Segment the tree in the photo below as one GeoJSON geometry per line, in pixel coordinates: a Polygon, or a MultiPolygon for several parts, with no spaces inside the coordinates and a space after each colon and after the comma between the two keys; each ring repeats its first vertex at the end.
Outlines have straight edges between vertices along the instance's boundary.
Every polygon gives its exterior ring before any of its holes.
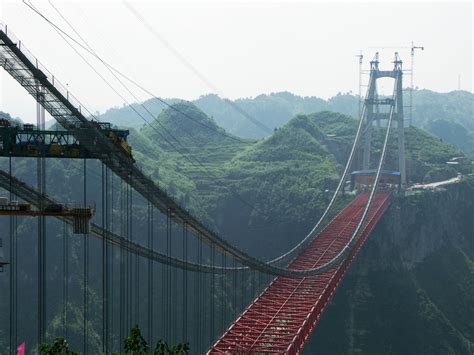
{"type": "Polygon", "coordinates": [[[170,347],[165,340],[159,340],[152,354],[151,349],[147,342],[141,334],[139,326],[135,325],[131,330],[131,334],[124,341],[124,350],[126,354],[135,355],[167,355],[165,354],[174,355],[178,355],[189,354],[190,348],[189,343],[183,342],[170,347]]]}
{"type": "Polygon", "coordinates": [[[41,343],[38,347],[38,349],[41,354],[48,355],[60,355],[64,354],[69,355],[79,355],[79,353],[75,352],[69,350],[69,346],[66,340],[62,337],[57,337],[53,340],[52,344],[45,343],[41,343]]]}
{"type": "Polygon", "coordinates": [[[139,327],[140,326],[136,325],[132,327],[130,336],[127,337],[124,341],[124,350],[127,354],[129,353],[135,355],[149,354],[150,347],[142,335],[139,327]]]}
{"type": "Polygon", "coordinates": [[[171,347],[163,340],[159,340],[157,344],[155,349],[153,353],[153,355],[166,355],[164,354],[176,355],[189,354],[190,349],[189,345],[190,344],[186,342],[180,343],[171,347]]]}

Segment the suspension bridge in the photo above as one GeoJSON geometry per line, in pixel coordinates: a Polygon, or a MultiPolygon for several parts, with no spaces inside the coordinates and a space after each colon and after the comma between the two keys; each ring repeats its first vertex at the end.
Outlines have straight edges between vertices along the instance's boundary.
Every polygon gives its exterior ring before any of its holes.
{"type": "Polygon", "coordinates": [[[396,53],[392,70],[380,70],[378,56],[371,62],[370,79],[353,144],[339,182],[327,207],[310,232],[289,251],[271,260],[261,260],[230,243],[170,197],[153,179],[141,170],[127,141],[128,132],[98,121],[24,45],[5,25],[0,24],[0,66],[37,101],[37,126],[12,127],[7,121],[0,125],[0,155],[9,161],[8,167],[0,172],[0,187],[10,192],[10,202],[3,202],[0,214],[10,217],[9,261],[0,261],[10,276],[10,303],[9,352],[13,355],[22,333],[18,313],[22,308],[18,296],[18,220],[26,214],[38,218],[37,233],[30,241],[35,243],[38,276],[37,293],[36,337],[31,341],[39,343],[53,336],[48,329],[58,306],[47,302],[52,297],[48,282],[48,248],[53,243],[45,228],[48,220],[54,217],[63,228],[64,257],[61,265],[54,265],[55,269],[63,267],[63,285],[61,319],[66,338],[71,311],[69,304],[81,295],[70,295],[74,282],[79,283],[82,291],[82,338],[74,343],[86,354],[96,344],[105,353],[118,351],[132,324],[141,323],[151,343],[162,337],[169,341],[190,341],[193,353],[268,353],[297,354],[301,352],[353,260],[390,204],[391,190],[379,184],[384,178],[384,163],[392,127],[396,121],[401,183],[406,184],[402,89],[402,63],[396,53]],[[80,208],[66,209],[61,201],[48,193],[46,179],[48,158],[73,159],[82,163],[83,203],[80,208]],[[372,125],[382,120],[388,121],[380,157],[365,189],[334,216],[335,203],[344,191],[358,148],[363,149],[363,169],[371,167],[372,125]],[[36,188],[13,175],[12,158],[36,158],[36,188]],[[83,258],[75,265],[83,270],[70,270],[70,229],[73,225],[73,234],[81,235],[83,258]],[[384,77],[395,79],[392,97],[378,99],[375,80],[384,77]],[[100,196],[90,197],[91,182],[86,177],[93,172],[98,174],[100,196]],[[61,128],[54,130],[44,130],[45,110],[55,119],[61,128]],[[131,215],[135,205],[147,207],[140,219],[131,215]],[[97,286],[91,278],[90,258],[94,258],[94,275],[102,279],[97,286]],[[78,277],[82,272],[82,280],[71,281],[72,274],[78,277]],[[96,206],[88,206],[93,198],[99,199],[96,206]],[[92,344],[91,332],[99,335],[92,344]],[[11,202],[14,198],[23,200],[21,204],[11,202]],[[93,286],[95,305],[91,300],[93,286]]]}

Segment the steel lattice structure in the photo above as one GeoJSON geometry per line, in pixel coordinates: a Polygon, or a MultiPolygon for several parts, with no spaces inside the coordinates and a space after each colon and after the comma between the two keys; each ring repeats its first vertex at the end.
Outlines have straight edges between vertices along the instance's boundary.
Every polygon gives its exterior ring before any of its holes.
{"type": "MultiPolygon", "coordinates": [[[[315,327],[324,308],[333,295],[347,269],[371,231],[389,205],[390,199],[388,193],[378,193],[375,197],[360,239],[342,264],[319,275],[303,278],[297,278],[277,277],[229,328],[221,338],[213,345],[207,354],[236,353],[246,354],[261,353],[297,354],[315,327]]],[[[305,269],[315,267],[324,263],[332,258],[346,245],[362,214],[369,197],[369,193],[364,193],[347,206],[320,234],[301,255],[294,259],[290,265],[291,269],[305,269]]]]}

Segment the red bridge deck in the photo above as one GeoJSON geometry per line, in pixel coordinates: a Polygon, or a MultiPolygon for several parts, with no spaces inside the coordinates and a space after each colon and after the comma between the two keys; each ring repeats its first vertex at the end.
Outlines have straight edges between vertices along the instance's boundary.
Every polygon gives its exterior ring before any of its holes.
{"type": "MultiPolygon", "coordinates": [[[[295,279],[283,277],[277,277],[270,284],[228,329],[209,351],[208,354],[236,353],[242,354],[263,353],[298,354],[315,327],[324,308],[334,293],[347,269],[369,234],[388,206],[389,202],[389,195],[385,193],[379,193],[375,196],[365,223],[361,236],[353,249],[341,264],[317,276],[295,279]]],[[[289,267],[293,269],[304,269],[313,268],[323,264],[330,260],[341,251],[348,241],[359,221],[368,198],[368,193],[359,196],[353,201],[335,218],[325,228],[310,244],[304,252],[292,261],[289,267]]]]}

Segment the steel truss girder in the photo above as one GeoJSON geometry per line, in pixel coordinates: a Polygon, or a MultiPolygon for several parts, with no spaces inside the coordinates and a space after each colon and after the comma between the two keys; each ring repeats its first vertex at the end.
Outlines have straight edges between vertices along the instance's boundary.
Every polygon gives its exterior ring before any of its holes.
{"type": "MultiPolygon", "coordinates": [[[[277,277],[270,284],[230,327],[218,341],[213,345],[207,354],[238,353],[246,354],[263,353],[298,354],[316,325],[323,310],[337,288],[345,272],[369,234],[388,206],[390,196],[386,193],[378,193],[375,197],[362,233],[357,243],[341,264],[321,274],[300,279],[277,277]]],[[[366,193],[359,196],[342,211],[309,245],[302,255],[295,258],[289,267],[293,269],[304,267],[316,267],[334,256],[346,245],[362,214],[370,194],[366,193]]]]}

